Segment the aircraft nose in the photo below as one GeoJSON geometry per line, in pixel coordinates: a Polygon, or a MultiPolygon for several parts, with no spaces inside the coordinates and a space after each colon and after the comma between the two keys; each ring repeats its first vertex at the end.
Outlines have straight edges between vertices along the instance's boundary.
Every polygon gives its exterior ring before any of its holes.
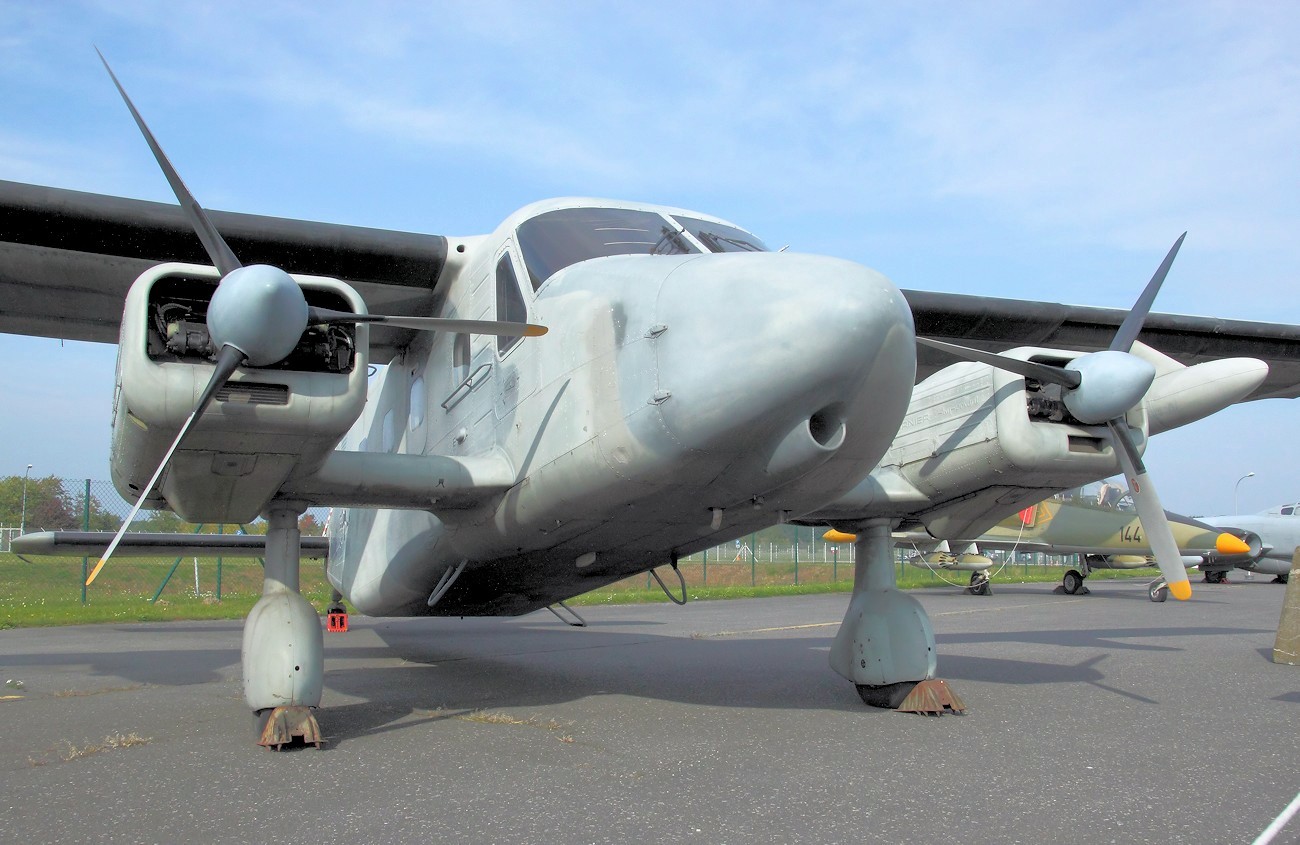
{"type": "Polygon", "coordinates": [[[882,274],[852,262],[821,256],[779,253],[736,253],[702,256],[677,267],[662,283],[656,310],[667,329],[658,342],[657,365],[660,389],[672,395],[661,407],[664,423],[682,446],[712,452],[763,452],[770,456],[769,475],[837,453],[863,456],[870,451],[873,465],[890,442],[906,410],[915,373],[915,343],[911,313],[901,292],[882,274]]]}

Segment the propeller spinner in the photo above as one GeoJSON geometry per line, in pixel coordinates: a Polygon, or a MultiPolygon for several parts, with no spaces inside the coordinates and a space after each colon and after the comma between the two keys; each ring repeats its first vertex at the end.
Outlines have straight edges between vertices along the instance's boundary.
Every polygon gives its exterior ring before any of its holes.
{"type": "Polygon", "coordinates": [[[918,342],[963,358],[984,363],[1039,381],[1061,385],[1064,405],[1081,423],[1098,425],[1105,424],[1139,516],[1162,575],[1175,599],[1185,600],[1191,597],[1190,583],[1163,508],[1124,417],[1149,389],[1155,377],[1155,367],[1130,352],[1186,234],[1182,234],[1176,241],[1116,333],[1108,349],[1080,356],[1064,367],[1025,361],[918,336],[918,342]]]}
{"type": "Polygon", "coordinates": [[[309,307],[300,287],[284,269],[266,265],[243,266],[179,176],[101,52],[95,49],[160,166],[189,222],[222,277],[207,309],[207,323],[215,354],[215,369],[202,394],[129,514],[85,582],[91,584],[115,550],[187,433],[208,407],[215,395],[241,365],[264,366],[279,362],[292,352],[308,325],[327,323],[382,323],[409,329],[512,336],[539,336],[548,332],[545,326],[526,323],[362,314],[309,307]]]}

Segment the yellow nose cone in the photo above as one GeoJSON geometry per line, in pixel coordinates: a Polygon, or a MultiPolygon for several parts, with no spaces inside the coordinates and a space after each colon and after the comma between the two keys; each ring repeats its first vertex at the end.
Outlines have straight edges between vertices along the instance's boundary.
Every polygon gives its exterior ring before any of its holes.
{"type": "Polygon", "coordinates": [[[1235,555],[1248,554],[1250,551],[1250,547],[1240,539],[1230,534],[1224,533],[1220,533],[1216,539],[1215,549],[1220,553],[1227,555],[1235,555]]]}
{"type": "Polygon", "coordinates": [[[1184,601],[1190,599],[1192,593],[1189,581],[1184,580],[1169,583],[1168,586],[1169,591],[1176,599],[1184,601]]]}
{"type": "Polygon", "coordinates": [[[824,533],[823,538],[826,542],[837,543],[852,543],[857,539],[855,534],[841,532],[834,529],[830,529],[824,533]]]}

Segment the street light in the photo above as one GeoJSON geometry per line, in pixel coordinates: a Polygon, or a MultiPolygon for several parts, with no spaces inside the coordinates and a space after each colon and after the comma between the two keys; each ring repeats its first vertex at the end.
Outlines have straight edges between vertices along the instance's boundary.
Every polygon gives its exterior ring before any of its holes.
{"type": "Polygon", "coordinates": [[[24,476],[22,495],[22,514],[20,520],[20,536],[25,533],[25,520],[28,477],[33,466],[32,464],[28,464],[24,476]]]}
{"type": "Polygon", "coordinates": [[[1238,512],[1237,501],[1237,493],[1240,483],[1246,479],[1255,476],[1255,472],[1251,471],[1237,480],[1236,485],[1234,485],[1234,504],[1232,512],[1235,516],[1238,512]]]}

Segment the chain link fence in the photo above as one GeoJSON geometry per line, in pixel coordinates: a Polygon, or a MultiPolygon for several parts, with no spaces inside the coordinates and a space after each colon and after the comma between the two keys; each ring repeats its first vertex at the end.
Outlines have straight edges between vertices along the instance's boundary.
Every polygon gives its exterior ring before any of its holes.
{"type": "MultiPolygon", "coordinates": [[[[243,558],[136,558],[117,554],[88,591],[84,584],[91,560],[80,558],[44,558],[22,561],[10,552],[10,543],[18,534],[40,531],[116,531],[132,508],[108,481],[13,477],[0,479],[0,576],[9,567],[5,581],[29,583],[41,601],[79,597],[84,604],[94,596],[113,595],[143,598],[156,603],[180,596],[218,602],[227,597],[260,595],[263,577],[260,561],[243,558]],[[39,563],[39,573],[29,565],[39,563]]],[[[852,583],[855,563],[853,545],[825,542],[823,529],[782,524],[680,559],[679,566],[689,587],[746,587],[852,583]]],[[[248,525],[199,525],[187,523],[168,511],[142,511],[130,529],[136,532],[191,533],[265,533],[265,523],[260,519],[248,525]]],[[[995,567],[1029,570],[1034,567],[1074,565],[1075,557],[1034,554],[999,555],[995,551],[995,567]]],[[[306,560],[302,569],[303,591],[329,595],[322,568],[306,560]]],[[[310,509],[299,521],[304,535],[323,535],[328,509],[310,509]]],[[[932,574],[905,564],[916,550],[901,547],[894,550],[900,577],[910,581],[932,574]]],[[[635,576],[602,588],[602,592],[653,589],[654,583],[649,574],[635,576]]],[[[970,578],[966,573],[940,572],[932,583],[951,583],[970,578]]],[[[0,595],[0,603],[14,598],[0,595]]]]}
{"type": "MultiPolygon", "coordinates": [[[[155,605],[183,598],[188,601],[217,602],[230,598],[253,599],[262,592],[262,563],[257,559],[212,557],[138,558],[117,554],[89,588],[84,583],[95,560],[66,556],[23,559],[11,551],[12,540],[22,534],[47,531],[88,531],[111,532],[118,530],[134,504],[123,499],[109,480],[12,477],[0,479],[0,580],[9,588],[0,593],[0,607],[7,605],[11,617],[29,617],[32,609],[68,601],[146,600],[155,605]]],[[[265,522],[260,519],[245,525],[189,524],[170,512],[143,510],[129,528],[134,532],[171,533],[265,533],[265,522]]],[[[301,580],[304,593],[329,595],[322,568],[304,560],[301,580]]],[[[300,517],[299,526],[304,535],[323,535],[329,510],[315,507],[300,517]]]]}

